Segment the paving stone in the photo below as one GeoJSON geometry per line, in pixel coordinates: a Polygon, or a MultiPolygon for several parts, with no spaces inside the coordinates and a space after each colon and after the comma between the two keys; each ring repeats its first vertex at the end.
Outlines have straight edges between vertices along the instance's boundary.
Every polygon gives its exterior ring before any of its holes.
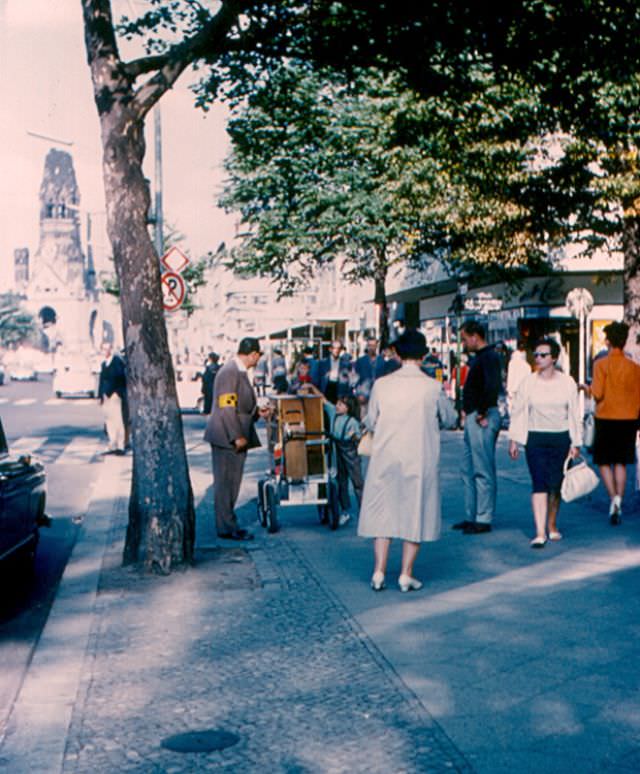
{"type": "Polygon", "coordinates": [[[262,566],[279,581],[277,593],[262,587],[251,557],[256,553],[234,548],[203,552],[194,570],[161,578],[148,578],[119,567],[124,514],[119,515],[105,559],[98,596],[100,615],[94,623],[79,699],[72,720],[63,771],[73,773],[229,771],[238,772],[339,772],[360,773],[470,771],[467,763],[430,716],[374,654],[374,648],[311,573],[282,535],[264,544],[262,566]],[[227,730],[241,737],[237,745],[215,753],[176,753],[161,748],[162,739],[177,733],[209,728],[227,730]]]}

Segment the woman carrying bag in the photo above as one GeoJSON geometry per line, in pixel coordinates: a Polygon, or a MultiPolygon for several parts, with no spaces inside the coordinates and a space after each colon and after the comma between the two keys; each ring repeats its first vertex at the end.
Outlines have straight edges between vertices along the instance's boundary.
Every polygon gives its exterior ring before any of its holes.
{"type": "Polygon", "coordinates": [[[536,344],[534,353],[535,371],[524,379],[515,395],[509,431],[509,455],[514,461],[519,456],[518,443],[525,446],[526,458],[532,481],[532,505],[536,534],[530,544],[532,548],[543,548],[548,540],[559,541],[562,537],[557,527],[557,522],[564,463],[568,456],[573,459],[579,456],[579,449],[582,444],[582,430],[579,409],[577,385],[571,377],[558,370],[556,364],[561,351],[558,342],[549,338],[542,338],[536,344]]]}

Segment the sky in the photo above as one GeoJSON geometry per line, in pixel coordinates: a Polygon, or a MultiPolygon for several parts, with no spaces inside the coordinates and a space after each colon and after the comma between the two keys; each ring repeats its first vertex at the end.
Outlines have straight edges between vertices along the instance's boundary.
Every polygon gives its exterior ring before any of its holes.
{"type": "MultiPolygon", "coordinates": [[[[84,225],[87,213],[92,213],[98,255],[109,250],[103,229],[105,207],[101,171],[101,151],[99,128],[84,47],[81,5],[80,0],[0,0],[0,289],[10,288],[13,271],[13,249],[26,245],[33,256],[38,246],[38,197],[47,151],[54,146],[72,153],[81,198],[84,225]],[[73,143],[71,147],[34,138],[29,131],[73,143]]],[[[189,90],[190,74],[185,72],[174,89],[162,98],[163,182],[164,218],[186,236],[184,245],[195,259],[233,237],[234,218],[218,209],[215,202],[223,179],[222,164],[228,148],[224,108],[219,105],[206,114],[194,107],[193,96],[189,90]]],[[[146,173],[153,180],[153,118],[148,123],[146,173]]],[[[146,7],[139,0],[114,0],[114,15],[146,7]]],[[[136,56],[122,48],[123,55],[136,56]]]]}

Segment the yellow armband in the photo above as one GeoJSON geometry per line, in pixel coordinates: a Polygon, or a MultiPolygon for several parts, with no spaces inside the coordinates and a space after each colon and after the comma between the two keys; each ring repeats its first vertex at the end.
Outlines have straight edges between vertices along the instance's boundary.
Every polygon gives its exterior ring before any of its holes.
{"type": "Polygon", "coordinates": [[[218,408],[226,408],[230,407],[235,408],[238,403],[238,397],[236,393],[224,393],[219,395],[218,400],[218,408]]]}

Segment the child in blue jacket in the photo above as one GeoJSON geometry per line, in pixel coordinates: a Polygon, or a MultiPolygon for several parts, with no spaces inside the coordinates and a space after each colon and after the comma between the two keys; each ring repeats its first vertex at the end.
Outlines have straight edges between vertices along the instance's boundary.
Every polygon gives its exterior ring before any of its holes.
{"type": "Polygon", "coordinates": [[[337,468],[338,497],[341,510],[340,525],[345,525],[350,519],[349,480],[353,484],[359,511],[364,483],[362,474],[360,458],[357,452],[358,443],[363,432],[359,417],[359,407],[356,397],[349,395],[337,399],[335,406],[326,399],[324,403],[329,419],[329,433],[335,452],[337,468]]]}

